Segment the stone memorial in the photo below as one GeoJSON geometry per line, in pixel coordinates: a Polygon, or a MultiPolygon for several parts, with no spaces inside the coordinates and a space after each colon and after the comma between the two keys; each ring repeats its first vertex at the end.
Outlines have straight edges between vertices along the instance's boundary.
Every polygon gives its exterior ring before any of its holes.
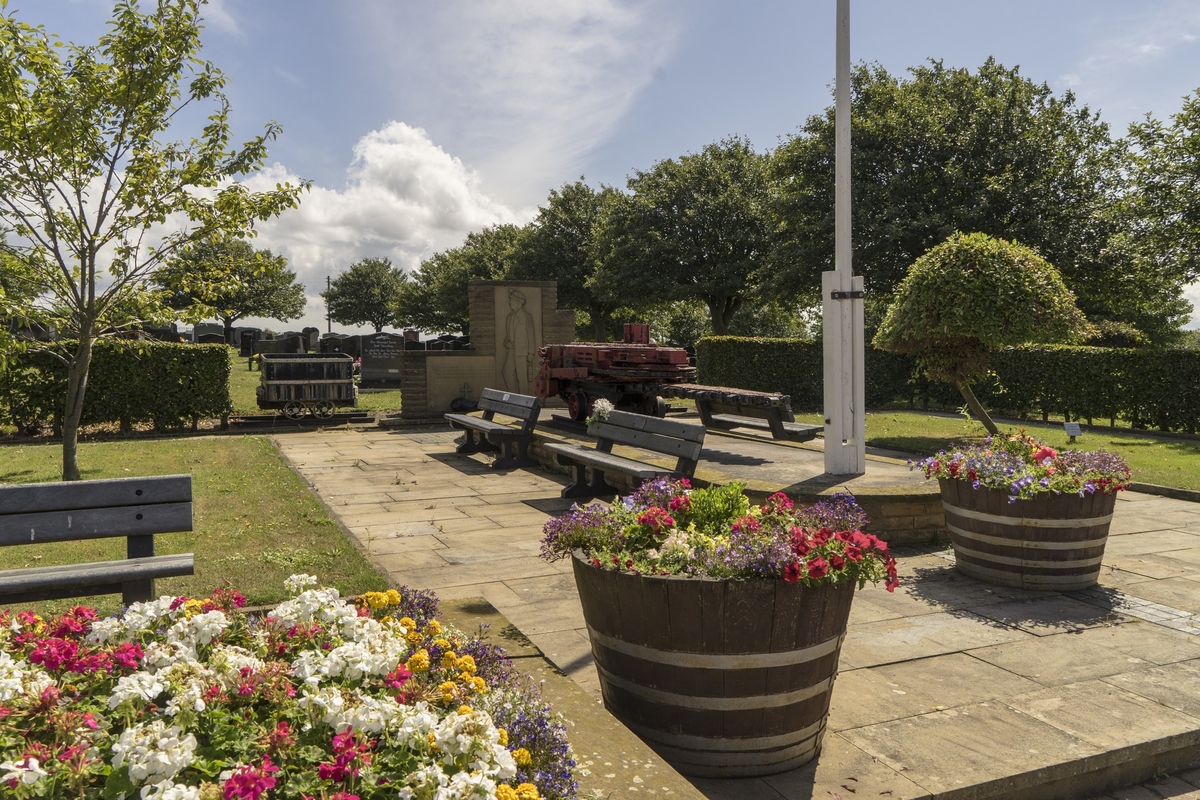
{"type": "Polygon", "coordinates": [[[389,333],[378,333],[362,337],[361,374],[360,388],[364,390],[385,390],[401,388],[401,379],[403,364],[405,339],[401,335],[389,333]]]}
{"type": "Polygon", "coordinates": [[[445,335],[424,344],[426,349],[406,350],[403,363],[401,417],[405,419],[441,418],[455,400],[477,401],[484,387],[531,395],[539,364],[537,351],[542,345],[566,343],[574,340],[574,310],[557,309],[557,284],[552,281],[471,281],[469,285],[470,311],[470,336],[445,335]]]}
{"type": "Polygon", "coordinates": [[[201,337],[207,336],[218,335],[221,342],[225,342],[224,330],[224,326],[219,323],[200,322],[195,325],[192,332],[192,339],[193,343],[201,343],[201,337]]]}
{"type": "Polygon", "coordinates": [[[302,329],[302,333],[305,337],[306,350],[310,352],[315,352],[319,351],[320,332],[318,328],[312,327],[306,327],[302,329]]]}

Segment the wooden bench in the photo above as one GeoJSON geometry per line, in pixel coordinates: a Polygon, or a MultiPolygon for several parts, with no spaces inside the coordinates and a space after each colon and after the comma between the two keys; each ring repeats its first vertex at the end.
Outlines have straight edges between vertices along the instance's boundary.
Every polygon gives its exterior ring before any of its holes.
{"type": "Polygon", "coordinates": [[[774,439],[800,442],[811,441],[824,429],[820,426],[796,423],[790,406],[766,406],[708,399],[695,399],[696,407],[705,427],[726,430],[737,428],[748,428],[769,431],[774,439]]]}
{"type": "Polygon", "coordinates": [[[541,401],[536,397],[484,388],[477,406],[484,412],[481,417],[455,413],[445,413],[445,418],[453,428],[465,431],[465,441],[456,448],[456,452],[465,454],[501,450],[503,454],[492,463],[492,467],[500,469],[523,466],[532,466],[537,463],[528,457],[528,449],[541,409],[541,401]],[[493,418],[497,414],[513,418],[521,422],[521,426],[517,427],[497,422],[493,418]]]}
{"type": "Polygon", "coordinates": [[[620,411],[611,411],[606,419],[589,426],[588,433],[598,439],[594,449],[586,446],[552,442],[543,446],[554,455],[558,464],[575,468],[575,480],[560,492],[563,498],[585,498],[617,494],[617,489],[606,482],[604,473],[619,473],[632,477],[636,484],[660,476],[690,477],[694,474],[700,455],[706,431],[705,426],[620,411]],[[674,469],[663,467],[612,454],[613,444],[625,445],[678,458],[674,469]],[[586,480],[586,467],[592,467],[592,480],[586,480]]]}
{"type": "Polygon", "coordinates": [[[195,574],[193,554],[155,556],[154,534],[192,531],[191,475],[171,476],[0,486],[0,546],[122,537],[127,537],[127,560],[120,560],[0,571],[0,603],[10,604],[95,595],[121,593],[125,604],[155,599],[154,579],[195,574]]]}

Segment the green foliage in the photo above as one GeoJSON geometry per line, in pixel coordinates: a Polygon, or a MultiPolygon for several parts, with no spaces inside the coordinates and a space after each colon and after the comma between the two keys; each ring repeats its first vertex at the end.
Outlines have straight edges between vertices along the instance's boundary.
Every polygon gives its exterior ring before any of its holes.
{"type": "Polygon", "coordinates": [[[1056,270],[1033,250],[980,233],[954,235],[916,260],[902,282],[872,343],[877,349],[915,356],[927,377],[961,386],[987,376],[987,355],[996,348],[1031,343],[1049,343],[1075,339],[1087,331],[1085,320],[1056,270]]]}
{"type": "MultiPolygon", "coordinates": [[[[1183,347],[1126,349],[1057,345],[1034,345],[999,349],[991,357],[992,376],[974,386],[980,400],[991,407],[1023,417],[1037,413],[1089,420],[1124,419],[1136,427],[1192,433],[1200,432],[1200,400],[1194,387],[1200,384],[1200,350],[1183,347]]],[[[795,411],[822,409],[822,346],[820,341],[726,337],[708,337],[698,343],[699,383],[789,394],[795,411]]],[[[916,359],[868,347],[865,352],[866,404],[873,409],[899,402],[928,403],[944,408],[958,408],[962,400],[943,383],[932,383],[916,375],[916,359]]]]}
{"type": "Polygon", "coordinates": [[[557,282],[558,303],[561,307],[575,309],[588,315],[591,327],[591,339],[606,341],[612,324],[611,316],[616,307],[613,300],[596,291],[592,278],[598,267],[597,237],[604,215],[619,196],[618,190],[603,186],[597,191],[581,180],[551,191],[547,202],[516,240],[503,277],[516,280],[553,280],[557,282]]]}
{"type": "Polygon", "coordinates": [[[325,300],[331,320],[340,324],[353,325],[370,324],[378,334],[384,326],[397,326],[396,305],[409,282],[406,275],[386,258],[365,258],[352,265],[349,269],[332,280],[330,286],[321,296],[325,300]]]}
{"type": "Polygon", "coordinates": [[[699,300],[707,306],[715,333],[726,334],[736,312],[758,288],[769,245],[768,182],[765,157],[754,152],[748,141],[734,137],[706,146],[700,153],[662,161],[648,171],[640,171],[627,182],[632,195],[621,196],[611,207],[601,233],[601,266],[592,280],[595,290],[614,304],[641,308],[665,302],[699,300]]]}
{"type": "Polygon", "coordinates": [[[166,302],[173,309],[192,312],[192,319],[202,319],[211,313],[223,321],[228,339],[233,323],[245,317],[268,318],[286,322],[303,314],[306,304],[305,287],[297,282],[295,273],[287,268],[287,260],[264,249],[256,250],[243,240],[230,239],[197,243],[166,264],[155,276],[154,283],[167,293],[166,302]]]}
{"type": "Polygon", "coordinates": [[[23,311],[79,338],[77,350],[65,354],[69,386],[63,411],[63,478],[78,479],[78,429],[84,408],[94,335],[127,323],[129,309],[143,307],[151,295],[145,290],[162,264],[193,241],[245,236],[257,221],[269,219],[296,205],[308,184],[282,184],[267,192],[251,192],[238,180],[262,169],[269,142],[281,132],[275,122],[240,146],[233,144],[222,72],[200,58],[200,0],[160,0],[144,12],[136,0],[116,0],[110,24],[95,46],[68,45],[0,8],[0,225],[16,235],[4,248],[34,272],[39,297],[24,304],[23,311]],[[188,119],[206,118],[194,136],[168,141],[188,119]],[[170,219],[188,220],[159,238],[154,230],[170,219]],[[184,110],[208,100],[214,108],[206,115],[184,110]]]}
{"type": "Polygon", "coordinates": [[[725,485],[719,485],[693,490],[689,495],[691,502],[690,509],[691,519],[700,533],[715,535],[731,522],[746,515],[749,511],[749,499],[744,495],[745,484],[735,481],[725,485]]]}
{"type": "Polygon", "coordinates": [[[1133,325],[1129,323],[1107,320],[1102,320],[1093,324],[1093,329],[1084,337],[1084,344],[1093,347],[1110,347],[1127,348],[1144,347],[1151,343],[1150,338],[1133,325]]]}
{"type": "Polygon", "coordinates": [[[469,234],[462,246],[436,254],[423,262],[411,281],[405,284],[396,304],[397,325],[416,328],[429,332],[460,332],[469,335],[469,281],[474,280],[496,280],[510,274],[514,250],[524,231],[512,225],[499,225],[469,234]]]}
{"type": "MultiPolygon", "coordinates": [[[[93,363],[81,424],[86,425],[121,421],[152,422],[159,428],[177,427],[190,423],[193,416],[209,418],[231,412],[229,348],[219,345],[195,345],[103,339],[95,344],[93,363]]],[[[73,351],[75,342],[64,341],[18,354],[0,376],[0,419],[21,427],[62,417],[67,387],[66,355],[73,351]]]]}

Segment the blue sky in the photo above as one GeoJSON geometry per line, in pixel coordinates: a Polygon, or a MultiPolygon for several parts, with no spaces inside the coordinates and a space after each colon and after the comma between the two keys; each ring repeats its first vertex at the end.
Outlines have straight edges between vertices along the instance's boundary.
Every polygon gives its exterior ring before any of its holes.
{"type": "MultiPolygon", "coordinates": [[[[442,0],[436,3],[393,0],[214,0],[206,6],[205,56],[227,72],[236,134],[249,136],[270,118],[284,125],[284,135],[272,148],[264,181],[299,175],[316,183],[300,208],[262,227],[258,243],[287,256],[309,289],[310,305],[302,324],[320,324],[324,280],[363,256],[386,256],[410,270],[432,253],[458,244],[468,231],[499,222],[526,222],[552,188],[577,178],[622,186],[627,175],[734,133],[748,136],[759,149],[770,148],[829,103],[834,69],[834,0],[719,2],[715,0],[442,0]]],[[[1070,89],[1118,132],[1148,113],[1164,118],[1178,110],[1182,96],[1200,87],[1200,4],[1192,0],[991,0],[851,0],[853,60],[877,61],[894,73],[930,58],[974,69],[990,55],[1061,92],[1070,89]]],[[[80,43],[95,41],[112,10],[109,0],[10,0],[9,11],[80,43]]]]}

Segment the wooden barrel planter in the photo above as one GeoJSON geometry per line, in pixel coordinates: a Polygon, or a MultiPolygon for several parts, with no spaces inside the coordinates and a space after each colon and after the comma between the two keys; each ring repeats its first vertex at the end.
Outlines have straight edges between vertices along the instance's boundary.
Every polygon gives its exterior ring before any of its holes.
{"type": "Polygon", "coordinates": [[[1034,499],[1021,499],[1009,504],[1007,491],[985,488],[974,490],[966,480],[939,480],[944,510],[958,569],[966,575],[995,585],[1053,591],[1072,591],[1090,587],[1097,582],[1117,495],[1038,494],[1034,499]]]}
{"type": "Polygon", "coordinates": [[[807,587],[778,580],[724,580],[668,576],[643,576],[595,568],[577,552],[572,563],[606,707],[682,774],[705,777],[761,776],[787,771],[814,759],[821,745],[840,653],[855,585],[807,587]]]}

